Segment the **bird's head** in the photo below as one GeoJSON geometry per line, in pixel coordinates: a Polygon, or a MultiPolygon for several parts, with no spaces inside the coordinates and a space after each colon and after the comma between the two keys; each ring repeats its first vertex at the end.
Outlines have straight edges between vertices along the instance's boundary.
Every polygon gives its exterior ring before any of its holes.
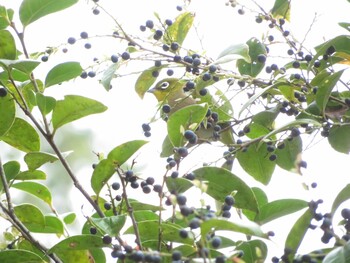
{"type": "Polygon", "coordinates": [[[165,78],[157,83],[154,87],[149,90],[148,91],[148,92],[153,94],[159,102],[165,101],[170,98],[177,97],[181,97],[177,95],[179,95],[183,93],[183,89],[184,83],[180,80],[176,78],[165,78]]]}

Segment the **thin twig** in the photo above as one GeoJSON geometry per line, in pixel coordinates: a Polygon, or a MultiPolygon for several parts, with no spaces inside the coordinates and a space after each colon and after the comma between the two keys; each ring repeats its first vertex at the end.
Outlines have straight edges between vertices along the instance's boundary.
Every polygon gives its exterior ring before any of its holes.
{"type": "Polygon", "coordinates": [[[125,202],[126,208],[132,222],[132,223],[136,238],[136,242],[139,247],[140,250],[144,250],[142,248],[141,238],[136,220],[134,216],[133,209],[131,205],[127,196],[126,187],[125,181],[121,174],[120,170],[117,167],[116,171],[120,179],[123,191],[123,193],[122,195],[125,202]]]}

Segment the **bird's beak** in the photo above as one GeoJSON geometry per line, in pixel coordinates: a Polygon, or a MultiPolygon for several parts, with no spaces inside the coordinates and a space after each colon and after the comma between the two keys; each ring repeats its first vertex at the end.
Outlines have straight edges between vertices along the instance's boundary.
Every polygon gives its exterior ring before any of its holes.
{"type": "Polygon", "coordinates": [[[154,93],[155,91],[155,89],[153,88],[146,91],[149,93],[154,93]]]}

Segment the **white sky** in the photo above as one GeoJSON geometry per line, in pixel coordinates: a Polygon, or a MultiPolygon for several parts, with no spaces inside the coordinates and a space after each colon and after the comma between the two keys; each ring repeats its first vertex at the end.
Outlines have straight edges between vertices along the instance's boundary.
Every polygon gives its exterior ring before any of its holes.
{"type": "MultiPolygon", "coordinates": [[[[93,151],[106,153],[116,146],[128,140],[143,139],[141,124],[153,116],[156,103],[154,97],[146,96],[144,100],[140,100],[134,91],[134,78],[125,78],[113,82],[114,88],[108,93],[99,84],[78,80],[70,84],[50,88],[47,93],[59,96],[72,93],[84,95],[99,100],[109,107],[109,111],[101,115],[91,116],[76,123],[72,128],[87,129],[94,131],[95,136],[89,144],[93,151]]],[[[295,197],[296,198],[316,199],[323,198],[326,202],[322,207],[329,208],[338,191],[350,181],[348,169],[349,156],[334,152],[324,139],[323,141],[305,152],[302,158],[309,163],[303,177],[277,170],[269,186],[270,199],[295,197]],[[310,192],[303,190],[301,182],[318,182],[318,187],[310,192]]],[[[196,24],[198,28],[198,34],[202,39],[203,44],[208,56],[214,58],[225,48],[230,44],[241,43],[253,36],[261,36],[267,32],[266,24],[257,25],[249,12],[244,16],[239,16],[236,10],[224,5],[225,1],[211,0],[192,1],[190,9],[196,13],[196,24]]],[[[55,46],[59,43],[65,42],[68,37],[73,36],[78,38],[81,31],[87,31],[90,36],[97,34],[110,33],[114,25],[101,14],[95,17],[84,0],[69,10],[49,16],[34,23],[28,27],[26,33],[29,52],[44,50],[47,44],[55,46]]],[[[350,5],[346,0],[334,2],[315,0],[307,1],[292,1],[292,11],[291,24],[285,27],[290,28],[294,36],[301,41],[305,36],[317,12],[317,20],[304,43],[310,48],[322,41],[347,32],[338,26],[338,22],[348,21],[350,10],[350,5]]],[[[100,3],[118,19],[128,32],[133,31],[135,35],[140,34],[138,27],[148,19],[154,19],[152,12],[157,11],[162,18],[172,18],[178,14],[175,8],[182,1],[142,0],[114,1],[101,0],[100,3]]],[[[105,55],[109,56],[114,53],[122,52],[114,40],[106,40],[101,38],[91,40],[93,48],[89,50],[83,50],[84,41],[68,47],[70,51],[66,54],[57,56],[39,68],[41,76],[60,60],[75,59],[82,61],[85,66],[90,65],[94,56],[101,58],[105,55]]],[[[152,125],[152,132],[151,143],[141,153],[138,159],[140,165],[148,164],[144,169],[145,177],[152,175],[159,178],[163,173],[163,169],[159,169],[158,154],[153,155],[155,150],[160,151],[160,143],[164,136],[162,130],[165,127],[163,123],[152,125]]],[[[84,178],[84,174],[91,173],[91,164],[87,163],[79,172],[79,179],[84,178]]],[[[236,164],[234,172],[254,185],[260,185],[250,180],[236,164]]],[[[16,6],[21,1],[13,0],[3,0],[2,4],[6,6],[16,6]]],[[[193,39],[185,43],[199,47],[198,37],[194,35],[193,39]]],[[[276,236],[274,239],[280,248],[284,242],[284,236],[276,236]]],[[[267,11],[272,5],[273,1],[262,1],[267,11]]],[[[79,213],[81,204],[77,202],[75,210],[79,213]]],[[[288,222],[281,220],[281,224],[291,226],[288,222]]],[[[193,163],[183,163],[189,169],[193,163]]],[[[271,227],[276,227],[276,221],[272,221],[271,227]]],[[[242,2],[251,4],[251,0],[242,2]]],[[[202,156],[198,156],[200,165],[202,156]]],[[[77,198],[81,195],[74,192],[77,198]]],[[[84,182],[88,186],[89,182],[84,182]]]]}

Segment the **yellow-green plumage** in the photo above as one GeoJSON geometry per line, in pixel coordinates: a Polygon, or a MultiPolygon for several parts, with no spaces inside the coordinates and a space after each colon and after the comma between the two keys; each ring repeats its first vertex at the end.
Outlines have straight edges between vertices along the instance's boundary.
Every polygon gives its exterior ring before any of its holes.
{"type": "Polygon", "coordinates": [[[171,108],[169,115],[184,107],[191,105],[196,104],[196,100],[191,97],[191,96],[186,94],[183,90],[184,84],[182,81],[175,78],[168,78],[162,80],[157,83],[155,87],[148,91],[154,95],[158,101],[164,104],[168,104],[171,108]]]}
{"type": "MultiPolygon", "coordinates": [[[[173,113],[185,107],[191,105],[196,104],[199,102],[190,95],[192,94],[186,94],[183,89],[185,85],[183,81],[175,78],[167,78],[160,81],[156,84],[154,88],[150,89],[148,92],[152,93],[161,104],[168,104],[171,109],[168,114],[169,116],[173,113]]],[[[226,123],[221,123],[219,124],[223,130],[220,134],[220,141],[227,145],[234,144],[232,129],[227,121],[226,123]]],[[[209,128],[202,127],[196,131],[199,141],[205,141],[209,142],[214,140],[214,131],[213,127],[209,128]]]]}

